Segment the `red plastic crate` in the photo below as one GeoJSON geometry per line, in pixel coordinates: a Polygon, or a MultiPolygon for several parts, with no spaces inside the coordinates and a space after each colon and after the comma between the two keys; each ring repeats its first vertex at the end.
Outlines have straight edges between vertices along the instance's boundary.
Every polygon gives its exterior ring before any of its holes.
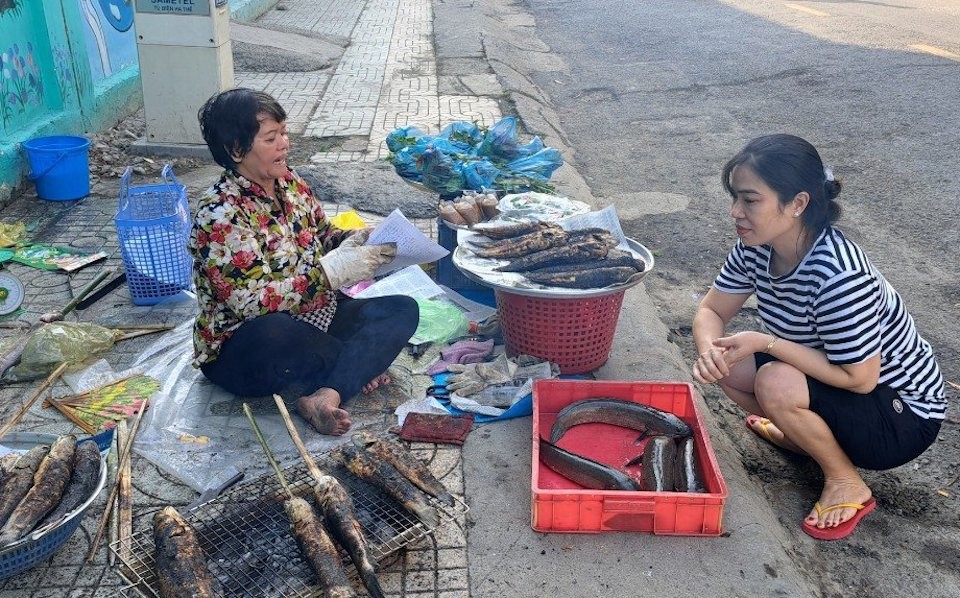
{"type": "MultiPolygon", "coordinates": [[[[590,533],[609,531],[629,531],[650,532],[660,535],[717,536],[722,533],[722,519],[727,490],[690,384],[677,382],[588,381],[551,379],[535,381],[533,393],[532,508],[531,527],[539,532],[590,533]],[[551,428],[558,412],[570,403],[589,398],[613,398],[641,403],[676,415],[693,427],[696,453],[708,493],[613,491],[585,489],[542,464],[539,457],[539,436],[549,439],[551,428]]],[[[560,447],[603,463],[622,469],[625,462],[639,454],[642,447],[635,444],[638,431],[605,424],[583,424],[571,428],[557,443],[560,447]]]]}

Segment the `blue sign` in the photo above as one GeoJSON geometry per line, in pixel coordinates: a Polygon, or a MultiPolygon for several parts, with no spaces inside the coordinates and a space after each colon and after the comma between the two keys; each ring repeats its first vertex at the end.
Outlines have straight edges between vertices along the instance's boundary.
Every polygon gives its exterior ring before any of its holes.
{"type": "Polygon", "coordinates": [[[99,0],[100,7],[107,22],[115,29],[120,32],[124,32],[130,29],[133,23],[134,16],[132,0],[99,0]]]}

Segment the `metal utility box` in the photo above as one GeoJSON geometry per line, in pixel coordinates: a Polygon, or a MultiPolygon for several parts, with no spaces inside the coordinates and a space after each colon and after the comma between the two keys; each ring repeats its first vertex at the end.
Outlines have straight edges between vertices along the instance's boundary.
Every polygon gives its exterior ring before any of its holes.
{"type": "Polygon", "coordinates": [[[146,127],[145,145],[160,146],[164,144],[205,146],[197,119],[197,111],[210,96],[234,86],[234,77],[229,25],[229,7],[226,0],[135,0],[135,21],[146,127]]]}

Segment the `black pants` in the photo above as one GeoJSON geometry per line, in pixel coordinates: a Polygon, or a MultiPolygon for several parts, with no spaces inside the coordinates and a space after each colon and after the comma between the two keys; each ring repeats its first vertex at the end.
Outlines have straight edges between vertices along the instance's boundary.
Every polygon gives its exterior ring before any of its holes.
{"type": "Polygon", "coordinates": [[[242,324],[222,346],[217,360],[201,365],[203,374],[216,385],[239,396],[265,396],[276,393],[287,399],[308,395],[321,388],[333,388],[345,400],[357,394],[364,385],[386,370],[404,347],[417,328],[419,313],[416,300],[405,296],[387,296],[369,299],[340,298],[337,309],[327,333],[282,311],[258,317],[242,324]]]}

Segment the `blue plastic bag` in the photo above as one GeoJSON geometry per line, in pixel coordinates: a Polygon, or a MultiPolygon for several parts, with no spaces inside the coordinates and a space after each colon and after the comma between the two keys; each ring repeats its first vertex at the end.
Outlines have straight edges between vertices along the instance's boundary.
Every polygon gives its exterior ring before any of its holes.
{"type": "Polygon", "coordinates": [[[459,193],[464,187],[464,181],[460,169],[460,165],[452,159],[431,145],[423,153],[420,158],[422,174],[421,179],[424,185],[442,195],[447,194],[459,193]]]}
{"type": "Polygon", "coordinates": [[[477,151],[479,155],[489,157],[494,160],[510,161],[518,157],[517,129],[516,119],[512,117],[505,117],[493,125],[486,134],[477,151]]]}
{"type": "Polygon", "coordinates": [[[465,165],[461,172],[467,188],[478,191],[486,189],[492,188],[497,177],[501,175],[501,171],[488,161],[484,160],[479,160],[465,165]]]}
{"type": "Polygon", "coordinates": [[[426,132],[415,126],[397,128],[386,137],[386,144],[389,150],[394,153],[398,152],[403,148],[417,144],[422,138],[426,137],[426,132]]]}
{"type": "Polygon", "coordinates": [[[534,154],[527,157],[515,160],[507,164],[507,167],[511,173],[540,177],[545,180],[550,178],[553,172],[563,164],[563,160],[560,152],[555,148],[544,148],[534,154]]]}
{"type": "Polygon", "coordinates": [[[474,123],[463,121],[459,121],[448,124],[437,137],[447,139],[463,153],[474,153],[484,137],[483,133],[474,123]]]}

